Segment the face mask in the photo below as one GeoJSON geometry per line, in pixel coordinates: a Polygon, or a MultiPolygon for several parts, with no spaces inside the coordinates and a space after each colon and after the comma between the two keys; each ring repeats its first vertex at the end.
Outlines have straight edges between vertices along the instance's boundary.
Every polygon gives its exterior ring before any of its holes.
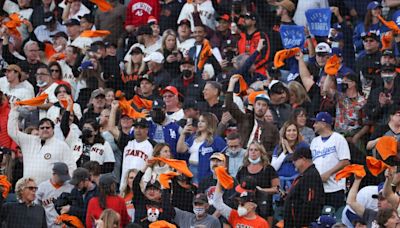
{"type": "Polygon", "coordinates": [[[341,84],[342,90],[343,92],[347,90],[349,88],[347,83],[343,83],[341,84]]]}
{"type": "Polygon", "coordinates": [[[89,129],[83,129],[82,132],[82,138],[88,138],[92,137],[92,131],[89,129]]]}
{"type": "Polygon", "coordinates": [[[237,210],[239,217],[241,217],[245,216],[248,212],[246,208],[240,205],[239,205],[237,210]]]}
{"type": "Polygon", "coordinates": [[[84,187],[79,191],[82,195],[86,193],[87,189],[88,188],[84,187]]]}
{"type": "Polygon", "coordinates": [[[164,121],[166,117],[165,118],[165,113],[161,110],[153,110],[151,113],[151,117],[154,122],[158,124],[162,124],[164,121]]]}
{"type": "Polygon", "coordinates": [[[41,81],[37,81],[37,86],[39,87],[43,87],[47,85],[49,83],[41,81]]]}
{"type": "Polygon", "coordinates": [[[198,216],[201,215],[205,214],[205,208],[199,208],[193,207],[193,210],[194,214],[198,216]]]}
{"type": "Polygon", "coordinates": [[[183,70],[182,72],[182,76],[185,78],[190,78],[192,75],[192,71],[188,70],[183,70]]]}
{"type": "Polygon", "coordinates": [[[382,79],[385,83],[389,83],[393,81],[394,77],[391,75],[382,75],[382,79]]]}
{"type": "Polygon", "coordinates": [[[258,164],[261,160],[261,158],[259,157],[256,159],[251,159],[249,156],[248,161],[252,164],[258,164]]]}
{"type": "Polygon", "coordinates": [[[241,150],[241,149],[234,150],[228,149],[227,148],[227,153],[228,153],[233,156],[234,156],[238,155],[241,150]]]}

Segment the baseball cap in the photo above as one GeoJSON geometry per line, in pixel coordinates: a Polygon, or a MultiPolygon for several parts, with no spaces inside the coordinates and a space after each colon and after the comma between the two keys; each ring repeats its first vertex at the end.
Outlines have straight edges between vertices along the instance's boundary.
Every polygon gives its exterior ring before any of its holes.
{"type": "Polygon", "coordinates": [[[185,99],[182,106],[183,110],[189,109],[191,108],[197,110],[198,110],[198,104],[197,100],[191,99],[185,99]]]}
{"type": "Polygon", "coordinates": [[[259,100],[263,100],[263,101],[267,102],[268,105],[270,101],[268,96],[265,94],[258,94],[255,98],[255,99],[254,103],[259,100]]]}
{"type": "Polygon", "coordinates": [[[185,64],[189,64],[194,65],[194,63],[193,59],[189,57],[186,57],[182,59],[181,64],[181,65],[185,64]]]}
{"type": "Polygon", "coordinates": [[[330,125],[332,125],[333,122],[332,117],[328,112],[320,112],[315,116],[317,117],[311,119],[317,122],[324,122],[330,125]]]}
{"type": "Polygon", "coordinates": [[[395,54],[393,50],[391,49],[384,49],[382,52],[382,56],[386,56],[395,57],[395,54]]]}
{"type": "Polygon", "coordinates": [[[131,55],[134,54],[143,54],[144,52],[142,48],[140,47],[142,46],[135,46],[137,47],[133,47],[130,53],[131,55]]]}
{"type": "Polygon", "coordinates": [[[93,15],[91,14],[85,14],[82,16],[78,16],[79,19],[82,20],[80,19],[85,19],[90,23],[94,23],[95,19],[93,15]]]}
{"type": "Polygon", "coordinates": [[[21,67],[15,64],[10,64],[12,65],[7,65],[9,66],[5,69],[8,70],[12,70],[18,72],[20,75],[22,72],[22,71],[21,67]]]}
{"type": "Polygon", "coordinates": [[[246,13],[244,16],[244,18],[247,18],[252,20],[256,20],[256,15],[253,13],[246,13]]]}
{"type": "Polygon", "coordinates": [[[163,54],[162,54],[159,52],[153,52],[148,55],[148,56],[143,59],[144,62],[147,62],[152,61],[160,64],[164,62],[164,58],[163,54]]]}
{"type": "Polygon", "coordinates": [[[157,24],[158,22],[158,20],[153,16],[149,16],[147,22],[147,24],[152,25],[153,24],[157,24]]]}
{"type": "Polygon", "coordinates": [[[68,26],[74,26],[75,25],[80,26],[80,22],[76,19],[69,19],[66,23],[65,21],[65,25],[68,26]]]}
{"type": "Polygon", "coordinates": [[[136,119],[136,120],[133,125],[134,127],[138,127],[149,128],[149,124],[147,120],[143,118],[140,118],[136,119]]]}
{"type": "Polygon", "coordinates": [[[154,79],[152,75],[150,74],[145,74],[139,78],[139,83],[144,80],[146,80],[153,84],[154,79]]]}
{"type": "Polygon", "coordinates": [[[361,35],[361,37],[363,40],[367,38],[372,38],[379,42],[380,42],[380,34],[379,30],[372,30],[366,33],[364,31],[361,35]]]}
{"type": "Polygon", "coordinates": [[[45,24],[48,23],[49,23],[53,22],[55,18],[53,13],[51,12],[47,12],[44,14],[44,18],[43,19],[45,24]]]}
{"type": "Polygon", "coordinates": [[[149,189],[150,188],[162,189],[161,188],[161,183],[160,185],[159,181],[151,181],[147,183],[145,190],[149,189]]]}
{"type": "Polygon", "coordinates": [[[341,30],[342,28],[342,26],[338,23],[334,23],[332,26],[333,29],[337,30],[341,30]]]}
{"type": "Polygon", "coordinates": [[[82,181],[91,179],[90,178],[90,174],[88,170],[84,168],[80,167],[78,167],[73,173],[71,181],[70,179],[70,184],[72,185],[76,185],[80,183],[82,181]]]}
{"type": "Polygon", "coordinates": [[[341,48],[338,48],[336,47],[331,49],[331,53],[332,55],[335,54],[339,57],[342,57],[342,52],[341,48]]]}
{"type": "Polygon", "coordinates": [[[378,194],[375,194],[371,195],[372,198],[377,199],[384,199],[383,193],[384,183],[383,181],[382,183],[381,183],[377,186],[378,190],[378,194]]]}
{"type": "Polygon", "coordinates": [[[367,5],[367,10],[373,10],[379,7],[382,8],[381,4],[379,2],[375,1],[371,2],[367,5]]]}
{"type": "Polygon", "coordinates": [[[329,46],[330,45],[324,42],[319,43],[316,47],[315,51],[317,52],[315,53],[331,53],[331,47],[329,46]]]}
{"type": "Polygon", "coordinates": [[[218,20],[224,20],[229,22],[230,20],[231,22],[230,16],[228,14],[224,14],[220,16],[219,15],[218,20]]]}
{"type": "Polygon", "coordinates": [[[200,193],[196,195],[195,195],[193,199],[193,203],[208,204],[208,199],[206,194],[204,193],[200,193]]]}
{"type": "Polygon", "coordinates": [[[179,96],[180,94],[177,89],[176,87],[172,86],[167,86],[166,88],[161,91],[161,95],[165,94],[166,92],[170,92],[174,94],[174,95],[178,95],[179,96]]]}
{"type": "Polygon", "coordinates": [[[53,173],[58,175],[61,181],[64,182],[72,178],[70,176],[69,174],[68,167],[65,163],[61,162],[55,162],[53,168],[53,173]]]}
{"type": "Polygon", "coordinates": [[[188,19],[184,19],[180,21],[178,25],[178,26],[185,25],[189,26],[190,28],[191,24],[190,21],[188,19]]]}
{"type": "Polygon", "coordinates": [[[357,75],[355,73],[351,72],[348,73],[343,76],[350,80],[357,83],[359,81],[357,75]]]}
{"type": "Polygon", "coordinates": [[[105,186],[109,186],[112,185],[112,184],[117,182],[117,181],[115,177],[112,173],[108,173],[101,175],[99,181],[99,185],[105,186]]]}
{"type": "Polygon", "coordinates": [[[137,31],[137,34],[135,35],[152,35],[153,33],[153,32],[150,26],[148,25],[142,25],[144,26],[140,26],[137,31]]]}
{"type": "Polygon", "coordinates": [[[245,191],[240,194],[239,201],[243,203],[250,202],[254,202],[255,204],[256,200],[255,192],[253,192],[245,191]]]}
{"type": "Polygon", "coordinates": [[[210,157],[209,160],[214,159],[218,159],[220,161],[226,161],[226,159],[224,155],[222,153],[216,152],[217,153],[213,153],[210,157]]]}
{"type": "Polygon", "coordinates": [[[111,42],[105,42],[104,44],[106,48],[112,47],[117,48],[117,45],[115,43],[111,42]]]}
{"type": "Polygon", "coordinates": [[[254,192],[256,189],[257,184],[255,178],[251,176],[246,176],[240,184],[235,187],[236,192],[241,193],[248,191],[249,192],[254,192]]]}
{"type": "Polygon", "coordinates": [[[329,215],[321,215],[316,222],[311,223],[311,227],[314,228],[319,228],[332,227],[337,222],[335,218],[329,215]]]}
{"type": "Polygon", "coordinates": [[[52,35],[50,35],[50,37],[55,38],[63,37],[64,38],[67,40],[68,40],[68,35],[64,32],[58,32],[52,35]]]}
{"type": "Polygon", "coordinates": [[[311,151],[308,146],[302,146],[304,147],[300,147],[296,149],[292,156],[292,160],[295,161],[301,158],[312,159],[312,156],[311,151]]]}
{"type": "Polygon", "coordinates": [[[295,4],[290,0],[282,0],[284,1],[276,2],[275,5],[277,6],[281,6],[290,12],[293,12],[295,9],[295,4]]]}
{"type": "Polygon", "coordinates": [[[91,99],[95,98],[99,96],[101,96],[105,97],[105,94],[103,90],[101,89],[98,89],[94,90],[91,94],[91,99]]]}
{"type": "Polygon", "coordinates": [[[156,109],[161,109],[165,108],[165,104],[164,101],[159,99],[160,100],[154,100],[152,104],[152,108],[153,110],[156,109]]]}

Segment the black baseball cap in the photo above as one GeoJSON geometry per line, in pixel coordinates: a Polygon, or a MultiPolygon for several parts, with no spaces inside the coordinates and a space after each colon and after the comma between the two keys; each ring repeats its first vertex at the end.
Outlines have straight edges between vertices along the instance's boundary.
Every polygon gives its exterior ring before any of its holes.
{"type": "Polygon", "coordinates": [[[51,23],[55,21],[55,17],[53,13],[51,12],[47,12],[44,14],[44,18],[43,19],[45,24],[47,24],[51,23]]]}
{"type": "Polygon", "coordinates": [[[99,181],[99,185],[105,186],[109,186],[113,184],[113,183],[117,183],[117,180],[115,176],[111,173],[108,173],[101,175],[99,181]]]}
{"type": "Polygon", "coordinates": [[[90,174],[88,170],[84,168],[80,167],[78,167],[73,173],[71,181],[70,179],[70,184],[72,185],[76,185],[80,183],[82,181],[89,180],[90,178],[90,174]]]}
{"type": "Polygon", "coordinates": [[[139,83],[141,83],[141,81],[146,80],[153,84],[154,80],[154,77],[150,74],[146,74],[142,76],[139,78],[139,83]]]}
{"type": "Polygon", "coordinates": [[[256,197],[255,192],[252,192],[246,191],[241,193],[239,199],[238,197],[239,202],[243,203],[250,202],[256,203],[256,197]]]}
{"type": "Polygon", "coordinates": [[[82,16],[78,16],[78,17],[81,21],[81,19],[86,19],[88,22],[93,24],[95,20],[94,16],[91,14],[86,14],[82,16]]]}
{"type": "Polygon", "coordinates": [[[186,110],[191,108],[196,110],[200,109],[198,108],[198,104],[197,100],[193,99],[185,99],[183,103],[183,110],[186,110]]]}
{"type": "Polygon", "coordinates": [[[312,159],[312,155],[311,151],[309,147],[299,147],[301,148],[297,148],[293,154],[292,159],[294,161],[295,161],[301,158],[312,159]]]}
{"type": "Polygon", "coordinates": [[[142,25],[144,26],[140,26],[137,31],[137,35],[152,35],[153,33],[153,32],[150,26],[148,25],[142,25]]]}
{"type": "Polygon", "coordinates": [[[55,38],[62,37],[66,39],[67,41],[68,39],[68,35],[64,32],[58,32],[52,35],[50,35],[50,37],[55,38]]]}
{"type": "Polygon", "coordinates": [[[247,18],[252,20],[256,20],[257,18],[255,14],[253,13],[246,13],[244,16],[244,18],[247,18]]]}
{"type": "Polygon", "coordinates": [[[186,57],[182,59],[181,64],[181,65],[185,64],[189,64],[194,65],[194,60],[193,59],[189,57],[186,57]]]}
{"type": "Polygon", "coordinates": [[[76,26],[74,25],[79,26],[80,26],[80,24],[79,20],[75,19],[69,19],[66,23],[65,21],[65,25],[68,26],[76,26]]]}
{"type": "Polygon", "coordinates": [[[382,56],[386,56],[395,57],[395,54],[393,50],[391,49],[384,49],[382,52],[382,56]]]}
{"type": "Polygon", "coordinates": [[[256,189],[257,184],[255,178],[254,178],[251,176],[246,176],[240,184],[241,185],[237,185],[235,189],[237,193],[250,192],[254,192],[256,189]]]}
{"type": "Polygon", "coordinates": [[[159,181],[153,181],[155,182],[149,181],[151,182],[148,182],[145,188],[146,191],[148,189],[151,188],[161,189],[161,183],[160,185],[159,181]]]}
{"type": "Polygon", "coordinates": [[[69,174],[68,167],[65,163],[61,162],[55,162],[53,166],[53,173],[57,175],[59,175],[58,176],[62,182],[64,182],[71,179],[70,175],[69,174]]]}
{"type": "Polygon", "coordinates": [[[206,194],[204,193],[200,193],[196,195],[195,195],[193,199],[193,203],[208,204],[208,199],[206,194]]]}
{"type": "Polygon", "coordinates": [[[184,19],[180,21],[178,25],[178,26],[185,25],[189,26],[190,28],[191,24],[190,21],[188,19],[184,19]]]}
{"type": "Polygon", "coordinates": [[[139,118],[134,122],[133,126],[136,127],[138,127],[149,128],[149,124],[147,120],[143,118],[139,118]]]}
{"type": "Polygon", "coordinates": [[[379,31],[375,31],[373,30],[366,33],[364,31],[361,35],[361,36],[363,40],[367,38],[372,38],[379,42],[380,42],[380,33],[379,31]]]}

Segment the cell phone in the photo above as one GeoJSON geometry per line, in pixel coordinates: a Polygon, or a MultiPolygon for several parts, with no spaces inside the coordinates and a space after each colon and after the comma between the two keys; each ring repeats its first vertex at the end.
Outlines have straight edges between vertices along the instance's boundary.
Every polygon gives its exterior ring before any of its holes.
{"type": "Polygon", "coordinates": [[[192,118],[188,118],[187,121],[187,125],[192,125],[193,123],[193,119],[192,118]]]}
{"type": "Polygon", "coordinates": [[[286,193],[278,184],[277,188],[281,196],[285,196],[286,194],[286,193]]]}
{"type": "Polygon", "coordinates": [[[176,58],[178,55],[178,51],[172,51],[172,53],[176,58]]]}

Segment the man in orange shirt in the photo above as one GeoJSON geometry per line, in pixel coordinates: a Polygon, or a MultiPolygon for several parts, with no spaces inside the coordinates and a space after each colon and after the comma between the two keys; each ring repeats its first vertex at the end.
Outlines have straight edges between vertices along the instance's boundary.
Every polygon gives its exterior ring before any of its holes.
{"type": "Polygon", "coordinates": [[[253,192],[245,192],[241,193],[239,200],[239,205],[237,210],[231,208],[224,203],[222,197],[222,188],[220,183],[218,180],[214,196],[214,200],[213,205],[220,213],[223,216],[228,220],[229,224],[233,227],[263,228],[269,228],[270,226],[268,222],[261,217],[256,213],[256,206],[257,208],[255,193],[253,192]]]}

